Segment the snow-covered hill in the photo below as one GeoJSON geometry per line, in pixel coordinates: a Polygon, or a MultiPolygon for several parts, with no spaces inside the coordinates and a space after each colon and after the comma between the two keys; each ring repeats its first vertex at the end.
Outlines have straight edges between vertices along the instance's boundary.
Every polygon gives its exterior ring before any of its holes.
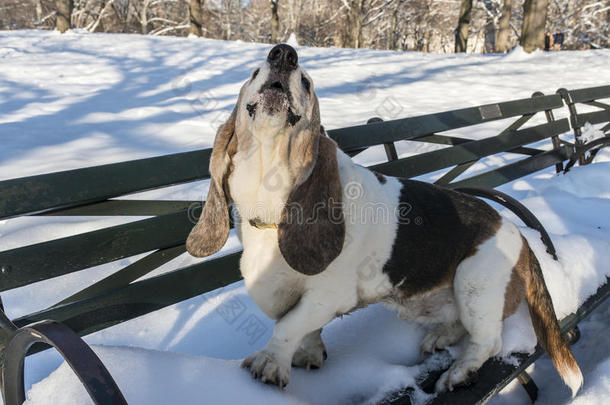
{"type": "MultiPolygon", "coordinates": [[[[209,147],[216,129],[233,106],[239,87],[269,50],[269,45],[195,39],[99,34],[14,31],[0,33],[0,180],[48,172],[209,147]]],[[[258,383],[239,367],[239,359],[265,345],[273,326],[248,297],[241,282],[86,337],[106,364],[131,404],[204,403],[308,403],[323,404],[376,402],[392,391],[411,384],[422,360],[417,348],[424,330],[401,320],[379,304],[331,322],[323,332],[330,358],[320,371],[294,370],[286,392],[258,383]],[[223,308],[235,302],[244,310],[237,319],[226,318],[223,308]],[[241,325],[249,318],[261,324],[256,334],[249,333],[241,325]]],[[[375,115],[390,119],[530,96],[535,89],[552,94],[558,87],[577,88],[607,84],[610,77],[610,54],[609,50],[526,54],[518,49],[507,55],[435,55],[364,50],[300,48],[300,60],[313,79],[320,100],[323,124],[328,128],[360,124],[375,115]]],[[[551,168],[500,188],[520,200],[540,218],[560,253],[560,264],[549,260],[535,232],[523,230],[539,257],[558,312],[562,317],[575,309],[610,273],[610,152],[603,152],[592,166],[574,168],[571,174],[555,176],[551,168]]],[[[586,377],[584,389],[574,402],[595,404],[610,396],[610,308],[607,304],[581,325],[582,339],[573,349],[586,377]]],[[[25,364],[30,404],[63,404],[86,403],[86,392],[56,354],[49,351],[30,357],[25,364]]],[[[9,316],[16,317],[45,307],[135,260],[132,258],[1,294],[9,316]]],[[[0,251],[118,223],[121,219],[47,217],[0,221],[0,251]]],[[[529,369],[541,389],[539,404],[560,404],[572,401],[548,360],[542,359],[529,369]]],[[[534,348],[535,340],[525,308],[506,321],[503,353],[534,348]]],[[[149,198],[200,199],[207,187],[206,181],[142,194],[149,198]]],[[[515,382],[492,401],[497,404],[529,403],[523,391],[515,382]]],[[[455,132],[461,136],[473,138],[488,136],[509,124],[502,122],[455,132]]],[[[193,262],[185,254],[156,271],[155,275],[193,262]]],[[[360,163],[373,163],[383,158],[382,149],[374,149],[358,157],[360,163]]],[[[402,142],[398,147],[404,157],[431,147],[402,142]]],[[[482,170],[512,157],[491,157],[470,170],[482,170]]],[[[231,238],[228,248],[238,247],[237,240],[231,238]]],[[[424,400],[426,395],[417,391],[417,399],[424,400]]]]}

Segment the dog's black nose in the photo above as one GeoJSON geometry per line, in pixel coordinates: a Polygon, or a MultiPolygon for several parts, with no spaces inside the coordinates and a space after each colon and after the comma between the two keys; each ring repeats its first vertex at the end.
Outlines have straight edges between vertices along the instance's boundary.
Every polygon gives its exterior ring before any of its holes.
{"type": "Polygon", "coordinates": [[[284,44],[279,44],[274,46],[269,53],[267,60],[271,67],[280,71],[287,72],[294,70],[297,66],[298,62],[298,56],[295,50],[291,46],[284,44]]]}

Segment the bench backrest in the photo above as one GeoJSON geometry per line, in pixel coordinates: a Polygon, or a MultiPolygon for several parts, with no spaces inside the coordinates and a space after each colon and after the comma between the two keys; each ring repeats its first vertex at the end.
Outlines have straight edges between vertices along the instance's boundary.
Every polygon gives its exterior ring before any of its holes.
{"type": "Polygon", "coordinates": [[[610,129],[610,105],[599,100],[610,98],[610,86],[597,87],[574,90],[569,91],[563,88],[556,92],[561,95],[570,111],[570,120],[577,142],[582,134],[582,129],[587,122],[591,124],[605,124],[600,130],[606,134],[610,129]],[[581,113],[578,112],[579,105],[585,105],[597,108],[597,110],[581,113]]]}
{"type": "MultiPolygon", "coordinates": [[[[147,255],[106,278],[46,309],[14,320],[19,327],[45,318],[62,322],[81,335],[87,334],[156,310],[239,280],[239,252],[224,255],[140,281],[134,281],[185,252],[185,240],[201,210],[201,201],[118,200],[114,198],[138,192],[209,178],[208,166],[211,149],[197,151],[16,179],[0,182],[0,220],[27,215],[104,216],[152,216],[133,222],[0,252],[0,292],[143,253],[147,255]]],[[[573,148],[559,140],[558,136],[571,130],[567,119],[554,120],[553,111],[563,107],[561,95],[536,95],[531,98],[327,131],[344,151],[354,156],[372,146],[384,145],[389,161],[372,166],[374,170],[390,175],[412,177],[442,169],[450,169],[436,182],[450,187],[473,186],[494,187],[550,166],[559,165],[573,154],[573,148]],[[440,134],[446,131],[514,117],[513,122],[502,131],[484,139],[475,140],[440,134]],[[507,151],[523,155],[522,159],[492,170],[468,176],[466,171],[482,158],[507,151]],[[451,145],[447,148],[399,159],[394,143],[403,140],[451,145]],[[524,124],[537,114],[544,114],[546,123],[523,128],[524,124]],[[544,140],[550,140],[544,149],[527,146],[544,140]]]]}

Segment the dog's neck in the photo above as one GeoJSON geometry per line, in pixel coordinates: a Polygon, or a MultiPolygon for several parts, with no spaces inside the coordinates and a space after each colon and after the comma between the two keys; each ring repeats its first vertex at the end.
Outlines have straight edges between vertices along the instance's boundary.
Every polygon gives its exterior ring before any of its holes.
{"type": "Polygon", "coordinates": [[[294,180],[290,173],[287,160],[287,155],[289,136],[283,129],[279,129],[259,127],[254,129],[250,139],[243,149],[239,149],[233,160],[235,167],[229,179],[231,194],[242,219],[247,220],[257,218],[266,223],[278,223],[287,198],[294,185],[294,180]]]}

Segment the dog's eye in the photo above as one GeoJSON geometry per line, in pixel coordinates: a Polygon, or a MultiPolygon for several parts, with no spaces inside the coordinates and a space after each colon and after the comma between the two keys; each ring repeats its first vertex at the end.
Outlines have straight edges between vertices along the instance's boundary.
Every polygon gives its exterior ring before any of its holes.
{"type": "Polygon", "coordinates": [[[254,80],[257,76],[260,70],[258,67],[253,73],[252,76],[251,80],[254,80]]]}
{"type": "Polygon", "coordinates": [[[309,80],[302,75],[301,80],[303,86],[309,93],[310,88],[310,84],[309,80]]]}

